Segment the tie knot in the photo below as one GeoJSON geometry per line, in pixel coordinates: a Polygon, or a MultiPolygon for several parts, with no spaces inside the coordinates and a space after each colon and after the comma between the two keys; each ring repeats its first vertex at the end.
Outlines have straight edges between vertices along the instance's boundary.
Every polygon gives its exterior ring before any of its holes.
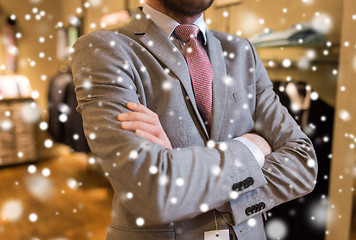
{"type": "Polygon", "coordinates": [[[198,34],[199,30],[199,29],[196,25],[188,24],[184,24],[177,26],[174,31],[174,32],[178,37],[180,39],[185,42],[189,41],[189,39],[194,38],[196,38],[198,34]]]}

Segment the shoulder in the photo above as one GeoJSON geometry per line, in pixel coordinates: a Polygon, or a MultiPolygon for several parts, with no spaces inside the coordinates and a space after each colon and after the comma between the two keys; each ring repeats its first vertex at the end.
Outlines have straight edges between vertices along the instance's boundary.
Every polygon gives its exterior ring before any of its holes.
{"type": "Polygon", "coordinates": [[[82,49],[82,54],[93,54],[97,55],[103,53],[113,55],[119,55],[123,57],[129,57],[126,55],[131,55],[140,47],[135,38],[129,33],[130,29],[125,28],[110,30],[98,30],[87,34],[80,37],[73,46],[73,50],[76,52],[82,49]]]}
{"type": "Polygon", "coordinates": [[[102,42],[104,43],[113,45],[115,41],[116,42],[119,41],[124,43],[128,41],[129,37],[124,34],[120,33],[117,28],[117,30],[98,30],[84,35],[80,37],[77,41],[74,46],[83,43],[93,44],[98,42],[102,42]]]}
{"type": "Polygon", "coordinates": [[[210,30],[213,35],[220,41],[223,47],[226,45],[226,46],[243,47],[251,47],[252,45],[248,39],[231,34],[219,31],[214,30],[210,30]]]}
{"type": "Polygon", "coordinates": [[[240,60],[242,58],[251,59],[255,62],[258,60],[258,56],[255,48],[251,42],[247,39],[242,37],[220,31],[210,30],[213,35],[219,40],[222,47],[223,51],[229,53],[233,53],[238,56],[240,60]]]}

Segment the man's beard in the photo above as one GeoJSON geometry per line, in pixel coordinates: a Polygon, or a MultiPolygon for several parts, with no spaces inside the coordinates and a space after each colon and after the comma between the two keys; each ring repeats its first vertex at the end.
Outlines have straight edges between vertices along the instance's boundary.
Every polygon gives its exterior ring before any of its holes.
{"type": "Polygon", "coordinates": [[[193,16],[200,13],[204,11],[210,7],[214,1],[215,0],[159,0],[160,3],[169,11],[174,12],[181,15],[188,16],[193,16]]]}

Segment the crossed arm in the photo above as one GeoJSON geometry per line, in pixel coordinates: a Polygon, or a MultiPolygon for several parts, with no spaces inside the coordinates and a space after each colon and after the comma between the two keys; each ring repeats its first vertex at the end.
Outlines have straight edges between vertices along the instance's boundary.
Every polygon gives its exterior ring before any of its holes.
{"type": "MultiPolygon", "coordinates": [[[[118,120],[122,122],[121,126],[123,129],[131,131],[140,136],[154,143],[156,143],[167,149],[172,149],[170,141],[161,125],[158,115],[143,105],[131,102],[127,102],[127,106],[132,112],[118,114],[118,120]]],[[[271,148],[267,142],[264,138],[254,133],[248,133],[240,136],[247,139],[259,147],[265,156],[271,153],[271,148]]]]}
{"type": "MultiPolygon", "coordinates": [[[[310,142],[279,103],[263,65],[258,59],[250,65],[254,69],[252,78],[256,93],[256,109],[253,116],[256,123],[256,131],[264,137],[247,134],[242,136],[253,142],[265,153],[265,162],[262,168],[254,159],[253,153],[242,142],[231,140],[216,144],[213,148],[205,147],[197,136],[199,146],[194,145],[170,150],[171,144],[164,131],[156,114],[143,107],[139,103],[149,106],[145,100],[140,101],[137,94],[145,96],[143,81],[135,70],[138,64],[136,59],[127,67],[128,61],[135,53],[128,54],[117,34],[106,32],[101,32],[84,37],[76,43],[72,66],[76,87],[77,98],[79,103],[78,110],[82,114],[85,132],[92,151],[101,159],[100,163],[106,172],[122,206],[130,210],[131,216],[144,218],[147,224],[160,224],[192,218],[202,213],[200,207],[202,203],[208,205],[209,210],[219,207],[229,200],[235,225],[242,223],[259,212],[246,215],[244,210],[263,201],[266,211],[282,203],[308,193],[313,189],[317,167],[309,167],[308,162],[316,158],[310,142]],[[252,186],[232,191],[232,186],[247,179],[252,177],[255,181],[252,186]],[[129,201],[119,198],[129,192],[136,196],[129,201]],[[176,184],[176,179],[185,179],[184,188],[176,184]],[[147,170],[155,166],[159,171],[153,175],[147,170]],[[164,185],[160,184],[161,177],[171,180],[164,185]],[[110,44],[109,39],[119,39],[114,47],[110,44]],[[210,174],[218,165],[220,174],[210,174]],[[179,200],[180,204],[171,204],[171,198],[179,200]],[[271,151],[264,139],[268,140],[274,151],[271,151]],[[125,111],[126,115],[120,114],[117,119],[115,115],[125,111]],[[218,186],[220,194],[215,194],[218,186]],[[139,188],[138,183],[143,184],[139,188]],[[137,102],[133,104],[126,102],[137,102]]],[[[252,56],[246,58],[246,62],[251,62],[252,56]]],[[[154,84],[149,80],[146,84],[154,84]]],[[[153,85],[148,87],[154,89],[153,85]]]]}

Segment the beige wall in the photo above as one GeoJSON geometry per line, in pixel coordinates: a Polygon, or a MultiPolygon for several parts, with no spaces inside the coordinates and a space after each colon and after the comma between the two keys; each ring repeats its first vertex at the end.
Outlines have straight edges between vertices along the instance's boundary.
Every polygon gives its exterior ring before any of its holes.
{"type": "Polygon", "coordinates": [[[352,19],[356,9],[356,1],[352,0],[344,0],[344,6],[342,30],[342,43],[348,41],[350,44],[349,48],[342,44],[340,58],[340,72],[338,82],[336,112],[334,130],[332,167],[331,170],[331,183],[329,186],[329,209],[328,224],[327,228],[329,232],[326,240],[349,240],[351,226],[350,228],[352,209],[352,190],[354,177],[355,159],[355,149],[350,147],[350,143],[355,143],[350,134],[356,135],[356,109],[355,105],[356,101],[356,96],[355,92],[356,86],[356,37],[355,33],[356,25],[356,21],[352,19]],[[339,117],[343,110],[350,114],[350,119],[339,117]],[[341,90],[344,86],[345,91],[341,90]]]}

